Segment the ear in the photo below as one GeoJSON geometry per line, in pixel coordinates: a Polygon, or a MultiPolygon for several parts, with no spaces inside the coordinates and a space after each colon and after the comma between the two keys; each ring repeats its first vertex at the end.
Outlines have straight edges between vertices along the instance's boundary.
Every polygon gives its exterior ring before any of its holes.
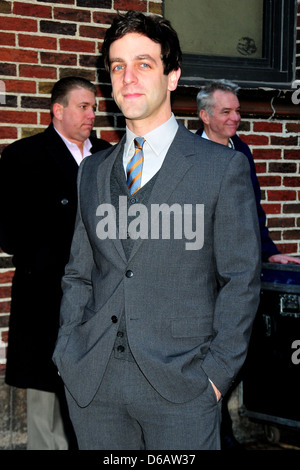
{"type": "Polygon", "coordinates": [[[55,102],[53,106],[53,115],[57,120],[61,121],[63,117],[63,111],[64,107],[59,103],[55,102]]]}
{"type": "Polygon", "coordinates": [[[202,109],[201,111],[200,109],[199,116],[200,118],[204,124],[209,125],[210,120],[209,119],[209,115],[206,110],[202,109]]]}
{"type": "Polygon", "coordinates": [[[168,89],[169,91],[173,91],[177,88],[178,82],[180,78],[181,74],[181,69],[179,68],[176,70],[174,70],[169,73],[168,80],[168,89]]]}

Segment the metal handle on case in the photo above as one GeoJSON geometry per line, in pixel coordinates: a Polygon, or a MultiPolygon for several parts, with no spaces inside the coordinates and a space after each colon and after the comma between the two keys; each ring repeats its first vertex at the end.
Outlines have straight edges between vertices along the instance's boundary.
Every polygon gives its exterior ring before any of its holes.
{"type": "Polygon", "coordinates": [[[284,295],[280,295],[280,315],[285,316],[293,317],[296,318],[300,318],[300,307],[299,296],[296,294],[282,294],[284,295]]]}

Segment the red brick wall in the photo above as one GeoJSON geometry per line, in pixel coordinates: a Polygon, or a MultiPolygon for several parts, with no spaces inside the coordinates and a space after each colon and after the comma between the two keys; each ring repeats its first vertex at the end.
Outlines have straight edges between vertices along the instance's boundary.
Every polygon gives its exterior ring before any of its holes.
{"type": "MultiPolygon", "coordinates": [[[[28,1],[0,0],[0,78],[5,87],[5,106],[0,105],[0,153],[5,145],[15,140],[39,131],[49,123],[49,114],[48,110],[49,94],[55,81],[67,75],[80,75],[96,83],[97,79],[96,68],[104,35],[113,15],[118,10],[135,9],[144,12],[161,13],[162,7],[161,1],[117,0],[35,0],[28,1]]],[[[115,109],[110,96],[109,78],[100,64],[100,81],[102,85],[98,87],[98,95],[99,111],[95,127],[98,136],[115,143],[119,137],[114,130],[123,123],[112,115],[115,109]]]]}
{"type": "MultiPolygon", "coordinates": [[[[98,79],[96,70],[105,31],[117,10],[127,10],[132,9],[147,13],[162,14],[162,0],[31,0],[27,1],[9,0],[0,0],[0,153],[6,145],[16,140],[40,131],[48,125],[50,121],[48,108],[50,92],[54,83],[59,79],[68,75],[80,75],[98,84],[98,79]]],[[[97,135],[111,142],[118,142],[124,123],[110,96],[109,78],[100,63],[100,77],[98,89],[98,109],[95,127],[97,135]]],[[[7,342],[10,301],[11,280],[14,272],[10,257],[0,251],[0,375],[3,375],[5,368],[5,349],[7,342]]]]}
{"type": "MultiPolygon", "coordinates": [[[[98,81],[96,69],[100,55],[102,41],[107,27],[116,11],[133,9],[148,13],[162,14],[162,0],[0,0],[0,152],[8,144],[15,140],[40,131],[50,123],[48,108],[50,92],[54,82],[66,75],[80,75],[98,84],[98,110],[95,128],[98,136],[112,142],[117,142],[124,128],[124,122],[110,96],[109,78],[100,63],[100,77],[98,81]]],[[[299,151],[298,136],[300,128],[298,110],[291,115],[275,114],[271,120],[272,109],[269,113],[249,113],[244,117],[240,135],[252,148],[262,189],[263,204],[268,216],[268,222],[273,238],[283,252],[295,254],[300,253],[299,241],[300,221],[300,200],[299,151]]],[[[13,270],[10,257],[0,251],[0,375],[5,371],[5,348],[7,340],[10,305],[10,292],[13,270]]],[[[182,120],[189,129],[194,130],[199,126],[195,107],[188,112],[182,107],[175,110],[176,116],[182,120]]],[[[300,30],[300,19],[297,24],[300,30]]]]}

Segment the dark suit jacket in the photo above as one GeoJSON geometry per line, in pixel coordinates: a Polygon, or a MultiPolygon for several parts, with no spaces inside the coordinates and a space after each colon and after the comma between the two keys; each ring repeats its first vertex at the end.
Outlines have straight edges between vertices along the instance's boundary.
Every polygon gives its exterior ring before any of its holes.
{"type": "Polygon", "coordinates": [[[100,230],[104,213],[111,203],[110,175],[115,161],[123,151],[124,139],[114,148],[91,156],[80,168],[78,183],[79,198],[78,215],[69,261],[63,281],[63,297],[61,311],[61,326],[53,358],[68,389],[80,406],[89,405],[99,387],[115,342],[121,316],[125,314],[128,340],[132,354],[144,375],[156,390],[167,400],[177,403],[188,401],[201,394],[210,378],[224,395],[245,359],[252,323],[258,307],[260,288],[260,240],[257,215],[248,162],[242,154],[196,136],[181,124],[156,179],[146,206],[148,213],[164,203],[170,208],[174,204],[183,209],[185,205],[193,205],[193,224],[195,220],[195,204],[204,205],[203,240],[203,248],[195,250],[187,249],[188,236],[176,237],[171,226],[169,238],[151,236],[151,229],[158,224],[158,215],[151,219],[148,237],[137,239],[127,260],[121,240],[113,234],[113,210],[109,220],[111,235],[106,237],[100,230]]]}
{"type": "MultiPolygon", "coordinates": [[[[54,391],[58,383],[57,372],[51,360],[58,329],[61,294],[61,278],[68,259],[73,232],[77,205],[76,183],[78,166],[68,149],[51,124],[45,131],[34,136],[17,141],[5,148],[0,159],[0,245],[3,251],[13,255],[13,263],[16,268],[13,282],[6,375],[6,380],[8,384],[24,388],[32,388],[50,391],[54,391]]],[[[91,138],[94,153],[111,145],[102,140],[91,138]]]]}
{"type": "MultiPolygon", "coordinates": [[[[257,175],[254,161],[253,156],[248,145],[243,142],[236,134],[232,139],[235,150],[236,150],[244,154],[247,158],[250,166],[251,176],[252,185],[254,190],[259,223],[261,238],[261,245],[262,261],[267,261],[269,257],[280,252],[271,238],[269,234],[268,228],[266,224],[266,215],[261,205],[261,191],[257,175]]],[[[203,129],[199,129],[196,133],[201,136],[203,132],[203,129]]]]}

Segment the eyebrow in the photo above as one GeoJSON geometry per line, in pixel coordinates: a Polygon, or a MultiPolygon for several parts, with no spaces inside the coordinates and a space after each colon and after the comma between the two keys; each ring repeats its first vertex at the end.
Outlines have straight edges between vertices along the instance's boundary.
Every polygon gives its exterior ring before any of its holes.
{"type": "MultiPolygon", "coordinates": [[[[155,63],[156,63],[156,61],[151,55],[147,54],[142,54],[137,56],[136,57],[135,55],[134,60],[149,60],[155,63]]],[[[111,64],[117,62],[125,62],[125,60],[121,58],[117,57],[113,58],[111,58],[109,62],[111,64]]]]}
{"type": "Polygon", "coordinates": [[[225,107],[221,108],[221,111],[226,111],[231,110],[240,111],[241,109],[241,107],[233,108],[228,107],[225,107]]]}
{"type": "Polygon", "coordinates": [[[91,105],[96,105],[96,102],[90,103],[92,102],[87,101],[83,101],[78,103],[80,105],[84,104],[87,105],[93,104],[91,105]]]}

